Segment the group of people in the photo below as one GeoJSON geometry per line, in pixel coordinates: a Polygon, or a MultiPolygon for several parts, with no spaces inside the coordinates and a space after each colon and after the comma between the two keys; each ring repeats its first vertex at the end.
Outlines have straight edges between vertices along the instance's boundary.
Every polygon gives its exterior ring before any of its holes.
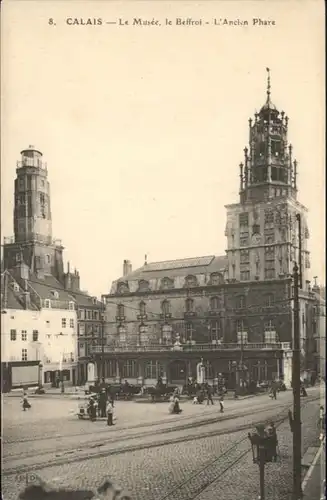
{"type": "Polygon", "coordinates": [[[113,421],[114,403],[113,399],[108,399],[107,394],[105,389],[101,389],[100,393],[96,397],[95,395],[91,395],[89,400],[87,409],[90,420],[94,422],[97,418],[97,416],[101,418],[107,418],[107,425],[110,426],[114,425],[113,421]]]}

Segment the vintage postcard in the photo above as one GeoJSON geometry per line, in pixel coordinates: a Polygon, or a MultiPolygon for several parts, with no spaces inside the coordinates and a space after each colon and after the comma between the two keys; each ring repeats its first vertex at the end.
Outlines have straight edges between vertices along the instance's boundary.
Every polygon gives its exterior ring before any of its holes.
{"type": "Polygon", "coordinates": [[[325,495],[325,62],[324,2],[318,0],[155,1],[3,0],[1,14],[1,381],[3,417],[2,498],[6,500],[28,499],[239,500],[321,500],[325,495]]]}

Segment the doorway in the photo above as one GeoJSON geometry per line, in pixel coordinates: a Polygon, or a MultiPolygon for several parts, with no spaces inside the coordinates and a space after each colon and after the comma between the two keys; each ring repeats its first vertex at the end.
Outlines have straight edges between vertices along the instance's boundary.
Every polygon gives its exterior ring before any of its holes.
{"type": "Polygon", "coordinates": [[[169,368],[168,375],[168,379],[169,383],[179,385],[183,385],[186,383],[187,375],[187,370],[186,361],[180,360],[175,360],[170,363],[169,368]]]}

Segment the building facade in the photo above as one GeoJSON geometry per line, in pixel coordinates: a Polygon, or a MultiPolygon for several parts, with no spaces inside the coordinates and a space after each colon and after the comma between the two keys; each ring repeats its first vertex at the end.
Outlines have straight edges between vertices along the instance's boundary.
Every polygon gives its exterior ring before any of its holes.
{"type": "MultiPolygon", "coordinates": [[[[58,377],[72,384],[79,382],[78,355],[78,344],[79,320],[83,332],[84,322],[80,308],[84,309],[85,304],[91,304],[91,309],[97,310],[100,318],[101,304],[80,289],[80,277],[78,271],[71,272],[69,262],[67,272],[64,272],[63,253],[64,249],[60,240],[54,239],[52,235],[52,225],[50,187],[48,180],[48,171],[41,152],[31,146],[21,152],[21,159],[17,162],[14,198],[14,237],[4,238],[3,265],[2,322],[6,332],[5,355],[3,369],[6,374],[7,386],[13,386],[11,363],[18,363],[23,367],[30,364],[41,366],[38,373],[39,382],[52,385],[58,377]],[[17,331],[10,341],[10,331],[17,331]],[[38,340],[33,340],[38,331],[38,340]]],[[[26,374],[26,385],[32,376],[22,368],[20,377],[26,374]]],[[[99,327],[92,329],[93,341],[100,332],[99,327]]],[[[83,365],[90,357],[82,353],[83,365]]]]}
{"type": "MultiPolygon", "coordinates": [[[[133,272],[129,261],[124,261],[123,276],[114,282],[110,292],[106,297],[106,351],[105,374],[108,379],[118,381],[126,379],[132,382],[151,384],[160,376],[169,383],[185,383],[189,377],[196,377],[198,364],[202,359],[206,368],[206,380],[214,382],[219,372],[224,373],[230,388],[245,380],[270,380],[274,377],[283,378],[288,385],[291,380],[291,350],[293,335],[293,295],[292,282],[293,264],[296,259],[300,263],[301,279],[300,301],[306,318],[302,327],[302,344],[304,358],[309,339],[313,338],[313,323],[311,319],[314,300],[310,293],[307,273],[310,266],[309,253],[307,247],[309,232],[306,219],[307,209],[297,201],[297,162],[293,158],[292,146],[288,144],[288,118],[283,111],[279,112],[272,102],[270,92],[270,76],[268,72],[267,96],[265,104],[249,123],[249,147],[244,149],[245,161],[240,166],[240,197],[238,202],[227,206],[226,238],[227,242],[226,255],[219,257],[214,256],[150,263],[133,272]]],[[[93,349],[96,356],[103,347],[98,346],[93,349]]]]}

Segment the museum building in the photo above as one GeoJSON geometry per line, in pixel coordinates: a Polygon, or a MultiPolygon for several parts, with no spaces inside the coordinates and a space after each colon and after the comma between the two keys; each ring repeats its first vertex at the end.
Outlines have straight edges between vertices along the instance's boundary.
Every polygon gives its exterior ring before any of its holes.
{"type": "Polygon", "coordinates": [[[288,118],[283,111],[279,112],[271,100],[269,71],[266,102],[249,122],[249,144],[244,150],[244,160],[239,167],[239,202],[227,205],[226,240],[226,253],[222,256],[207,256],[151,263],[145,261],[142,267],[133,272],[131,262],[124,260],[123,275],[113,282],[110,293],[103,297],[106,303],[104,343],[92,349],[95,364],[108,381],[154,384],[160,375],[166,383],[185,384],[190,377],[196,377],[196,367],[202,358],[206,370],[206,379],[212,384],[219,373],[223,373],[231,389],[244,380],[264,381],[277,377],[290,384],[293,328],[292,272],[295,259],[300,265],[300,317],[302,360],[302,369],[314,369],[316,324],[315,312],[319,301],[318,287],[311,288],[307,275],[310,265],[308,243],[307,209],[297,200],[297,185],[298,165],[288,140],[288,118]],[[301,215],[301,232],[295,215],[301,215]]]}

